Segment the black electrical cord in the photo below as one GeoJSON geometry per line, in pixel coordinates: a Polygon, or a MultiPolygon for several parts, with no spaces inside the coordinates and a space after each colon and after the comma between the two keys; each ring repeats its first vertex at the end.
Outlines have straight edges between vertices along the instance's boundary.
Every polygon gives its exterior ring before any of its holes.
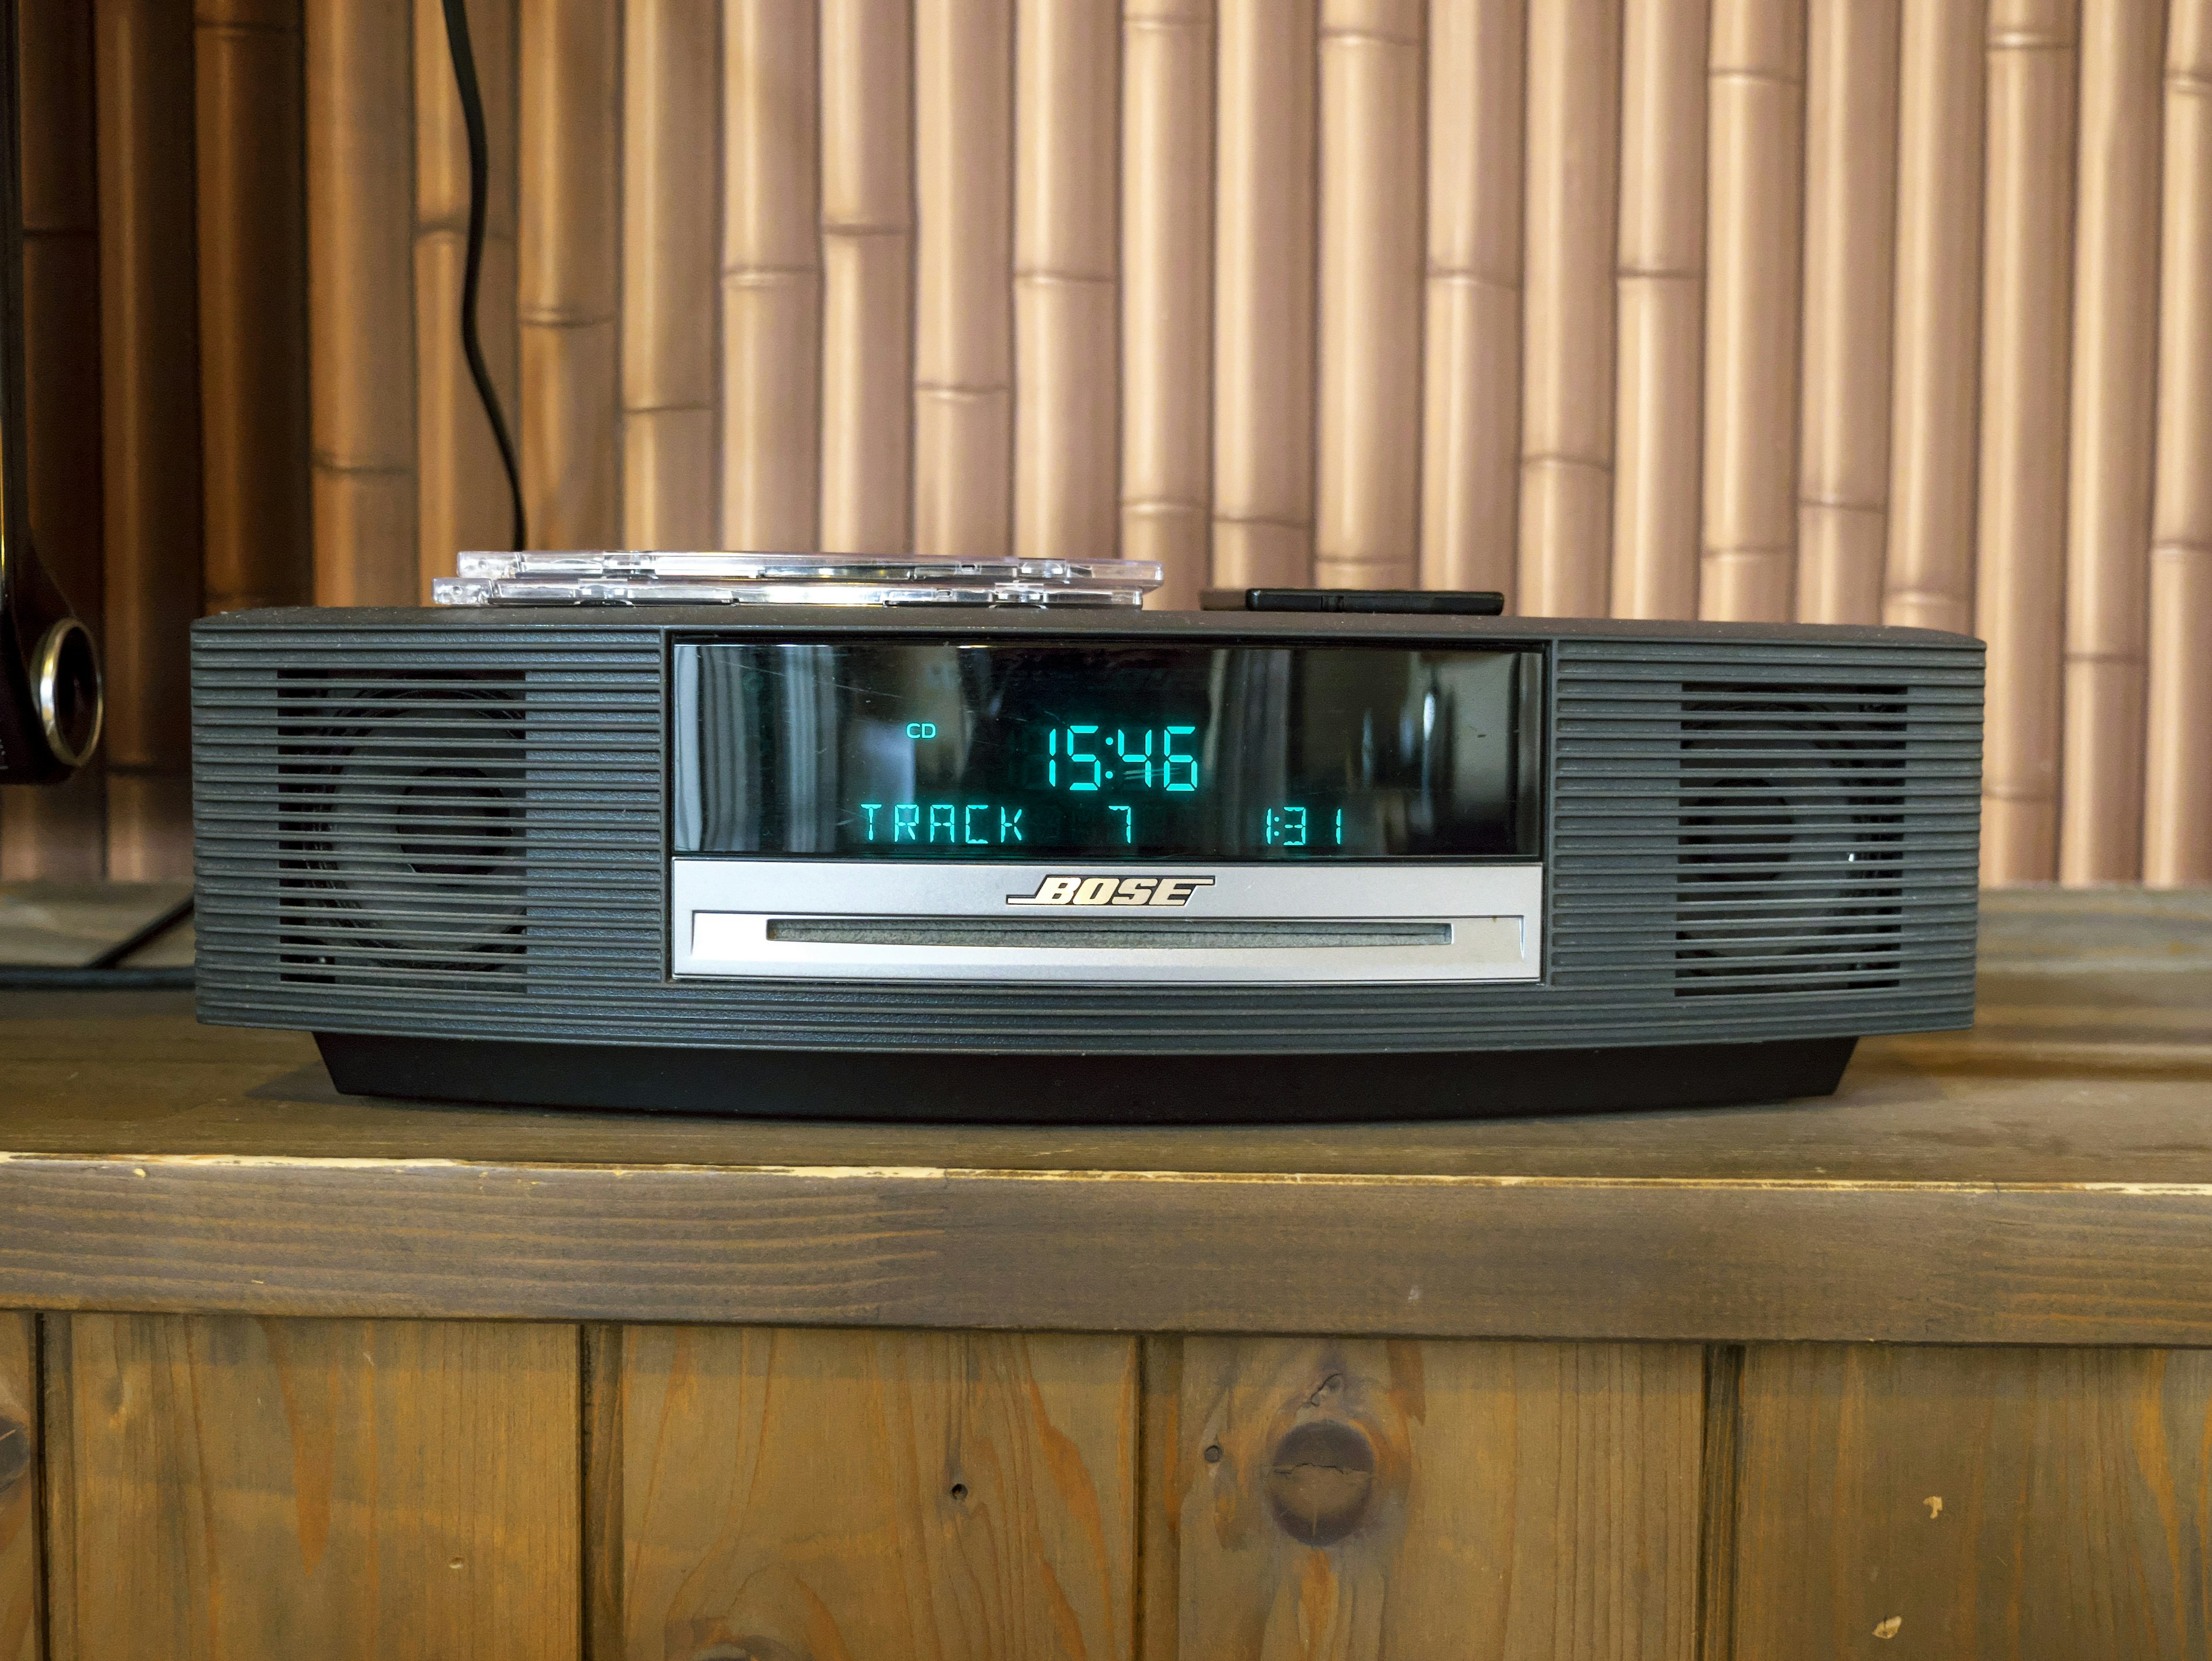
{"type": "Polygon", "coordinates": [[[460,326],[464,350],[472,380],[497,441],[510,492],[513,522],[513,548],[519,551],[527,547],[526,521],[514,446],[483,353],[477,319],[483,252],[488,213],[489,175],[488,133],[467,21],[465,0],[442,0],[451,58],[468,139],[470,169],[470,204],[460,326]]]}

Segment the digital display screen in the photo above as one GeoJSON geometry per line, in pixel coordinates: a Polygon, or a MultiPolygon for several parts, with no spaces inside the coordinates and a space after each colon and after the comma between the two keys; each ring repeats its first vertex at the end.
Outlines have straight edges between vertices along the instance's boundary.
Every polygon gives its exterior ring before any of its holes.
{"type": "Polygon", "coordinates": [[[1202,642],[1076,643],[861,641],[680,644],[675,649],[674,843],[677,853],[901,861],[1286,861],[1536,857],[1539,654],[1528,649],[1451,650],[1376,645],[1215,645],[1202,642]]]}

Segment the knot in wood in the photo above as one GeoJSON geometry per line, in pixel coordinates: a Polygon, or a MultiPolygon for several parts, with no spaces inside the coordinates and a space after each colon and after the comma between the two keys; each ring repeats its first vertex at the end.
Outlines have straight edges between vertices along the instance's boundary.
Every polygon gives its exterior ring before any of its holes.
{"type": "Polygon", "coordinates": [[[1295,1427],[1276,1444],[1266,1473],[1266,1495],[1273,1520],[1291,1536],[1308,1545],[1326,1546],[1340,1541],[1358,1526],[1369,1509],[1375,1483],[1376,1457],[1372,1443],[1358,1427],[1336,1421],[1318,1421],[1295,1427]]]}
{"type": "Polygon", "coordinates": [[[0,1501],[11,1495],[29,1469],[32,1454],[31,1440],[27,1427],[13,1419],[0,1415],[0,1501]]]}

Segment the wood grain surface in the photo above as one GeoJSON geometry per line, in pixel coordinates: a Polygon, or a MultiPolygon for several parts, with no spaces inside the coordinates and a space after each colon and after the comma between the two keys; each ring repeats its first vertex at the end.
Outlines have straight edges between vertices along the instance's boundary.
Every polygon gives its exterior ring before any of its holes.
{"type": "Polygon", "coordinates": [[[1523,239],[1521,471],[1516,581],[1509,603],[1517,613],[1536,616],[1606,615],[1612,548],[1613,341],[1620,129],[1621,9],[1618,0],[1535,0],[1528,15],[1523,239]]]}
{"type": "Polygon", "coordinates": [[[99,222],[104,585],[103,664],[108,691],[105,721],[107,876],[135,881],[191,875],[186,632],[180,621],[200,612],[203,564],[197,283],[179,280],[195,254],[194,114],[191,79],[178,70],[192,55],[190,10],[160,0],[104,0],[94,11],[99,222]]]}
{"type": "Polygon", "coordinates": [[[718,354],[701,349],[718,329],[718,227],[715,147],[703,140],[719,119],[720,54],[717,13],[683,0],[631,0],[623,9],[620,374],[623,546],[642,549],[704,549],[716,541],[715,496],[718,354]]]}
{"type": "Polygon", "coordinates": [[[1803,330],[1798,479],[1797,616],[1809,622],[1869,624],[1881,621],[1884,590],[1888,474],[1899,9],[1894,0],[1814,0],[1808,16],[1803,330]]]}
{"type": "Polygon", "coordinates": [[[40,1661],[44,1652],[41,1614],[42,1573],[40,1522],[40,1411],[36,1334],[38,1317],[22,1313],[0,1312],[0,1661],[40,1661]]]}
{"type": "Polygon", "coordinates": [[[1796,617],[1796,506],[1793,479],[1799,407],[1806,23],[1803,0],[1713,0],[1709,52],[1704,523],[1699,615],[1712,619],[1783,621],[1796,617]]]}
{"type": "Polygon", "coordinates": [[[1013,352],[1012,250],[1014,89],[1013,0],[917,0],[915,22],[916,286],[914,405],[913,551],[926,556],[1001,557],[1012,549],[1013,480],[1013,352]]]}
{"type": "Polygon", "coordinates": [[[910,502],[915,219],[912,58],[914,13],[907,0],[823,0],[821,41],[821,233],[823,278],[821,546],[831,551],[891,553],[906,549],[910,502]]]}
{"type": "Polygon", "coordinates": [[[878,1656],[1110,1661],[1133,1654],[1137,1386],[1136,1344],[1127,1338],[630,1327],[623,1332],[619,1376],[594,1382],[618,1392],[622,1563],[617,1655],[635,1661],[738,1656],[766,1661],[878,1656]]]}
{"type": "Polygon", "coordinates": [[[1995,884],[2049,881],[2057,873],[2061,661],[2066,528],[2067,430],[2077,10],[2073,0],[1992,0],[1989,15],[1988,153],[1984,239],[1983,356],[1975,630],[1988,642],[1982,855],[1984,881],[1995,884]]]}
{"type": "Polygon", "coordinates": [[[1525,9],[1517,0],[1439,0],[1428,16],[1426,256],[1425,305],[1419,575],[1423,587],[1508,592],[1514,587],[1519,483],[1523,92],[1525,77],[1525,9]]]}
{"type": "Polygon", "coordinates": [[[520,404],[514,418],[528,515],[535,545],[551,548],[612,547],[619,539],[617,410],[621,13],[616,0],[554,0],[523,6],[520,13],[519,327],[520,404]]]}
{"type": "Polygon", "coordinates": [[[1027,558],[1111,558],[1116,552],[1119,485],[1117,186],[1121,15],[1116,0],[1022,0],[1015,18],[1013,179],[1014,453],[1012,547],[1027,558]]]}
{"type": "Polygon", "coordinates": [[[1182,1383],[1185,1342],[1181,1336],[1146,1336],[1140,1341],[1139,1460],[1139,1496],[1135,1625],[1136,1651],[1141,1661],[1176,1656],[1181,1649],[1180,1629],[1182,1518],[1180,1502],[1171,1497],[1183,1491],[1181,1467],[1182,1383]]]}
{"type": "Polygon", "coordinates": [[[2212,0],[2176,0],[2169,21],[2165,80],[2157,449],[2153,525],[2143,878],[2160,888],[2212,880],[2212,726],[2201,713],[2212,704],[2212,471],[2200,463],[2212,441],[2212,0]]]}
{"type": "Polygon", "coordinates": [[[414,396],[414,42],[408,10],[384,0],[341,0],[307,15],[307,322],[315,341],[309,381],[314,506],[314,598],[327,606],[408,606],[416,596],[416,399],[414,396]]]}
{"type": "Polygon", "coordinates": [[[1156,603],[1170,607],[1194,606],[1209,575],[1213,81],[1212,0],[1130,0],[1122,15],[1120,190],[1121,264],[1121,551],[1123,557],[1156,560],[1165,580],[1156,603]]]}
{"type": "Polygon", "coordinates": [[[1783,1348],[1751,1349],[1744,1373],[1733,1654],[1743,1657],[1839,1658],[1885,1652],[1873,1640],[1894,1640],[1896,1653],[2064,1661],[2089,1655],[2178,1658],[2206,1653],[2207,1447],[2212,1445],[2212,1357],[2200,1352],[1783,1348]]]}
{"type": "MultiPolygon", "coordinates": [[[[306,18],[308,305],[313,340],[310,401],[315,599],[324,605],[410,605],[416,599],[416,295],[414,292],[413,42],[410,10],[385,0],[330,0],[306,18]]],[[[445,321],[431,314],[420,322],[440,330],[445,321]]]]}
{"type": "Polygon", "coordinates": [[[1971,631],[1973,615],[1973,547],[1978,426],[1985,60],[1981,0],[1905,7],[1900,20],[1894,350],[1893,367],[1888,544],[1883,620],[1892,624],[1971,631]]]}
{"type": "Polygon", "coordinates": [[[2202,1272],[2212,1188],[1881,1185],[1823,1181],[1710,1183],[1244,1175],[1025,1173],[986,1170],[580,1169],[487,1163],[13,1159],[0,1166],[0,1297],[22,1307],[236,1311],[257,1314],[1252,1332],[1287,1328],[1370,1335],[1737,1341],[2205,1344],[2212,1342],[2212,1291],[2202,1272]],[[1280,1270],[1285,1235],[1329,1240],[1349,1257],[1343,1273],[1285,1285],[1280,1270]],[[1101,1238],[1130,1243],[1103,1260],[1101,1238]]]}
{"type": "Polygon", "coordinates": [[[1702,380],[1704,363],[1708,0],[1666,0],[1626,9],[1623,26],[1621,176],[1619,239],[1617,407],[1611,599],[1615,616],[1685,618],[1697,617],[1700,553],[1702,380]]]}
{"type": "Polygon", "coordinates": [[[1703,1396],[1703,1358],[1694,1348],[1192,1338],[1181,1340],[1180,1392],[1155,1506],[1165,1511],[1182,1588],[1173,1646],[1147,1640],[1147,1661],[1424,1658],[1445,1653],[1486,1658],[1694,1657],[1703,1396]]]}
{"type": "Polygon", "coordinates": [[[562,1658],[579,1652],[578,1352],[573,1328],[296,1322],[96,1315],[70,1319],[65,1347],[49,1356],[48,1395],[60,1401],[71,1488],[56,1496],[50,1532],[58,1569],[52,1620],[58,1661],[289,1661],[289,1658],[562,1658]]]}
{"type": "Polygon", "coordinates": [[[1419,543],[1423,252],[1422,148],[1423,9],[1417,0],[1322,0],[1318,46],[1320,133],[1316,584],[1324,587],[1401,588],[1413,587],[1419,543]]]}
{"type": "Polygon", "coordinates": [[[2106,0],[2082,12],[2069,464],[2063,701],[2058,876],[2071,885],[2132,880],[2142,874],[2145,695],[2157,356],[2162,6],[2158,0],[2106,0]]]}
{"type": "Polygon", "coordinates": [[[198,251],[205,605],[210,611],[306,602],[313,589],[308,465],[309,411],[302,9],[301,0],[199,0],[195,13],[198,251]]]}
{"type": "Polygon", "coordinates": [[[1212,575],[1218,586],[1305,585],[1310,579],[1313,552],[1316,176],[1316,0],[1218,0],[1215,38],[1218,98],[1215,117],[1212,496],[1212,575]]]}
{"type": "Polygon", "coordinates": [[[811,0],[738,0],[723,9],[720,302],[720,548],[802,553],[818,545],[822,289],[820,210],[819,17],[811,0]]]}

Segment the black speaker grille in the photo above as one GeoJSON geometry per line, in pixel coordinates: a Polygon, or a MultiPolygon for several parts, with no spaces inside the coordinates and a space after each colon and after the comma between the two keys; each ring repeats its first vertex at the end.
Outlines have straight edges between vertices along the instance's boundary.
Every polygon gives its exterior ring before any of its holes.
{"type": "Polygon", "coordinates": [[[1969,1019],[1978,885],[1981,677],[1976,650],[1576,640],[1560,643],[1553,786],[1552,966],[1557,987],[1612,987],[1620,1010],[1663,999],[1677,1029],[1788,1033],[1856,1009],[1866,1031],[1964,1023],[1969,1019]]]}
{"type": "Polygon", "coordinates": [[[517,670],[404,669],[383,672],[281,670],[276,689],[278,946],[283,980],[358,987],[461,975],[477,991],[522,983],[527,915],[528,762],[522,673],[517,670]]]}
{"type": "Polygon", "coordinates": [[[1896,988],[1903,957],[1901,899],[1905,879],[1906,695],[1903,686],[1814,685],[1785,691],[1751,683],[1686,683],[1682,691],[1680,753],[1680,835],[1676,879],[1675,996],[1765,994],[1821,984],[1860,991],[1896,988]]]}

